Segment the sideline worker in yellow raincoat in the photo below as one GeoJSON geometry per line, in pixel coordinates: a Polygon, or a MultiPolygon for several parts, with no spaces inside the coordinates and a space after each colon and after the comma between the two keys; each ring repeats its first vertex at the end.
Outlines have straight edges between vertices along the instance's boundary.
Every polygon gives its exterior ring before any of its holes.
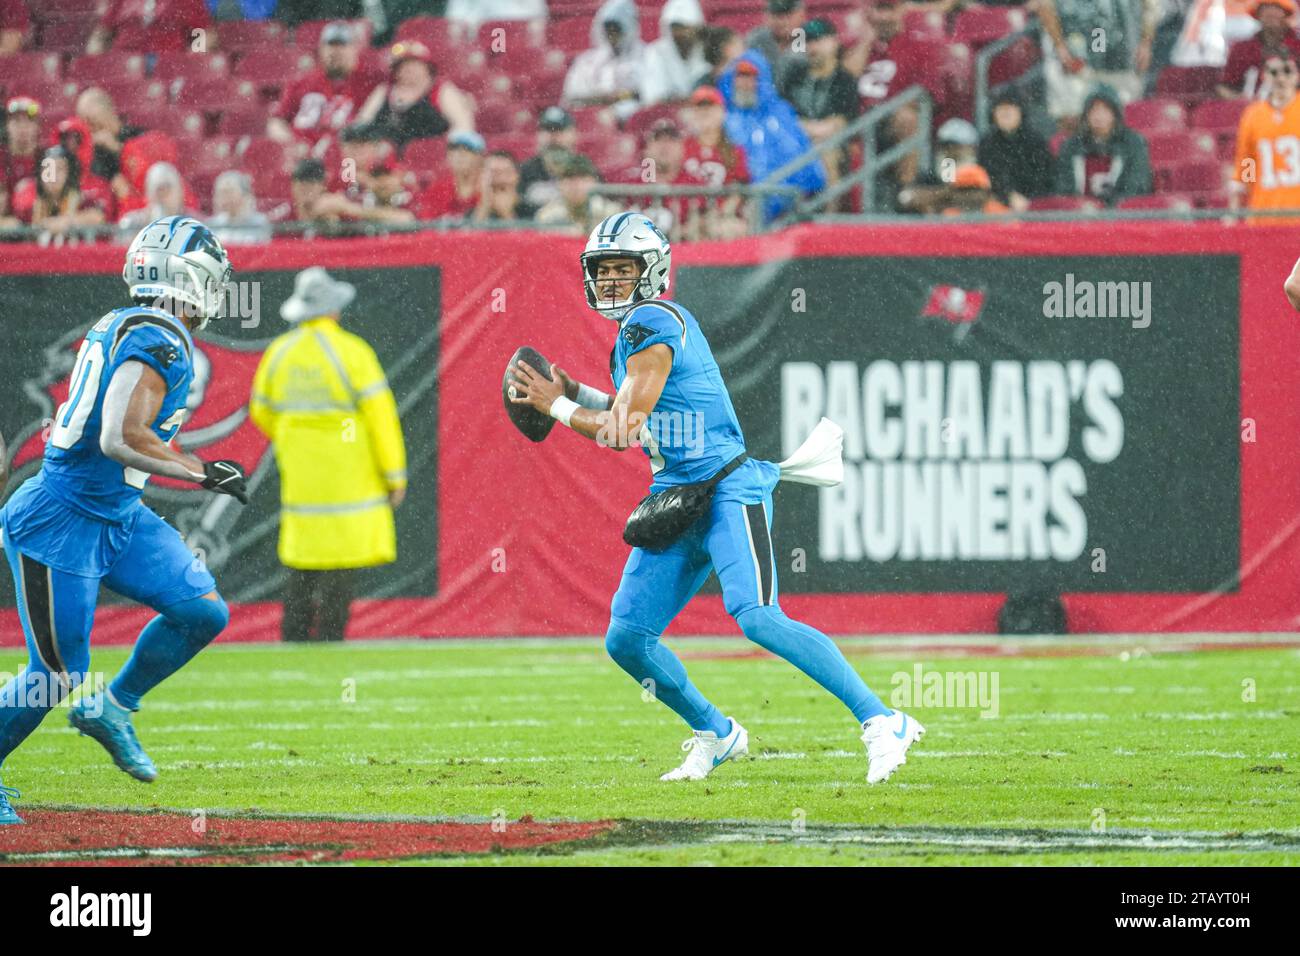
{"type": "Polygon", "coordinates": [[[298,274],[293,295],[281,306],[281,316],[296,327],[275,340],[264,353],[253,380],[250,413],[255,424],[272,442],[281,480],[280,560],[291,570],[283,601],[282,638],[287,641],[342,640],[355,587],[355,569],[393,562],[397,556],[393,509],[403,501],[407,482],[405,448],[394,398],[372,346],[338,325],[342,311],[355,297],[355,286],[332,278],[323,268],[313,267],[298,274]]]}

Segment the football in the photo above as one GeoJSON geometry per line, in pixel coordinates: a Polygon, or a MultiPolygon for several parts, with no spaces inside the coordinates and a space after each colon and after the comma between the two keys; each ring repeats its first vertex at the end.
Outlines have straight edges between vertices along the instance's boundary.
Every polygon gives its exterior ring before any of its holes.
{"type": "Polygon", "coordinates": [[[507,416],[520,432],[533,442],[541,442],[548,436],[556,420],[531,406],[518,404],[513,401],[516,391],[512,381],[511,370],[516,368],[516,363],[522,360],[548,378],[552,378],[550,370],[550,364],[540,352],[528,346],[523,346],[516,351],[509,361],[503,377],[502,390],[503,400],[507,416]]]}

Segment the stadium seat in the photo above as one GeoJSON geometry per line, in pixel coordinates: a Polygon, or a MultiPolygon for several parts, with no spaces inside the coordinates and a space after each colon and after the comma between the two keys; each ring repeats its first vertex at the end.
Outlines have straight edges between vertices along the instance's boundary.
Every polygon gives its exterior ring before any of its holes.
{"type": "Polygon", "coordinates": [[[256,136],[246,143],[239,155],[240,167],[251,174],[255,171],[260,175],[267,176],[286,174],[290,172],[290,154],[283,145],[264,136],[256,136]]]}
{"type": "Polygon", "coordinates": [[[557,19],[553,8],[551,17],[547,22],[545,35],[547,45],[558,49],[571,56],[590,47],[591,18],[569,18],[557,19]]]}
{"type": "Polygon", "coordinates": [[[1195,207],[1195,203],[1192,198],[1184,195],[1170,194],[1130,197],[1120,201],[1117,208],[1124,210],[1157,210],[1188,211],[1195,207]]]}
{"type": "Polygon", "coordinates": [[[1026,17],[1022,10],[1012,7],[986,6],[968,6],[959,13],[955,21],[951,38],[953,42],[964,43],[973,48],[979,48],[989,43],[1025,29],[1026,17]]]}
{"type": "Polygon", "coordinates": [[[226,76],[210,76],[205,78],[198,78],[176,81],[172,84],[173,100],[177,105],[191,109],[215,111],[229,104],[237,102],[239,98],[238,91],[241,87],[241,82],[226,76]]]}
{"type": "Polygon", "coordinates": [[[1173,167],[1170,172],[1169,190],[1174,192],[1189,193],[1214,193],[1223,192],[1226,188],[1226,180],[1224,168],[1217,160],[1192,160],[1173,167]]]}
{"type": "Polygon", "coordinates": [[[220,22],[218,26],[219,41],[223,49],[236,52],[265,47],[284,45],[288,39],[288,31],[281,22],[274,20],[233,20],[220,22]]]}
{"type": "Polygon", "coordinates": [[[1147,138],[1150,158],[1153,164],[1170,161],[1182,162],[1192,159],[1216,159],[1216,145],[1214,137],[1206,133],[1187,130],[1171,130],[1151,133],[1147,138]]]}
{"type": "Polygon", "coordinates": [[[0,84],[5,84],[7,89],[19,89],[23,84],[42,83],[61,80],[62,76],[62,59],[57,53],[41,52],[14,53],[0,58],[0,84]]]}
{"type": "Polygon", "coordinates": [[[1124,112],[1124,120],[1129,126],[1142,132],[1185,129],[1187,125],[1187,113],[1181,102],[1172,99],[1154,98],[1134,102],[1127,105],[1124,112]]]}
{"type": "Polygon", "coordinates": [[[40,24],[40,46],[43,50],[58,53],[82,54],[96,25],[95,17],[85,15],[84,9],[76,16],[64,19],[48,19],[40,24]]]}
{"type": "Polygon", "coordinates": [[[1003,84],[1008,83],[1024,75],[1041,60],[1041,47],[1027,36],[1018,40],[994,57],[989,67],[989,85],[992,90],[1003,84]]]}
{"type": "Polygon", "coordinates": [[[1234,135],[1239,124],[1241,115],[1251,102],[1244,99],[1216,99],[1200,103],[1192,112],[1191,126],[1213,132],[1229,131],[1234,135]]]}
{"type": "Polygon", "coordinates": [[[199,110],[176,107],[171,109],[164,109],[148,115],[135,117],[141,124],[166,133],[178,141],[200,140],[205,136],[207,124],[203,113],[199,110]]]}
{"type": "Polygon", "coordinates": [[[144,78],[146,69],[145,54],[133,52],[124,53],[109,52],[95,55],[84,55],[73,59],[68,65],[66,73],[67,78],[74,81],[82,88],[125,78],[144,78]]]}
{"type": "Polygon", "coordinates": [[[280,89],[299,73],[312,67],[315,59],[311,53],[302,51],[261,50],[247,53],[235,65],[232,75],[238,79],[252,81],[262,90],[280,89]]]}
{"type": "Polygon", "coordinates": [[[1158,76],[1156,86],[1156,95],[1180,99],[1189,105],[1216,96],[1215,89],[1222,73],[1221,68],[1213,66],[1196,66],[1190,67],[1166,66],[1158,76]]]}
{"type": "Polygon", "coordinates": [[[216,128],[221,135],[231,136],[260,135],[266,130],[267,111],[257,104],[241,103],[237,105],[229,105],[220,113],[216,128]]]}
{"type": "Polygon", "coordinates": [[[1092,198],[1081,196],[1047,196],[1031,199],[1029,207],[1030,211],[1096,212],[1102,208],[1100,203],[1092,198]]]}
{"type": "Polygon", "coordinates": [[[488,21],[481,24],[475,39],[478,46],[489,54],[504,53],[526,49],[540,50],[545,48],[545,20],[537,21],[488,21]]]}
{"type": "Polygon", "coordinates": [[[151,75],[166,80],[178,80],[204,79],[216,76],[224,77],[229,74],[230,58],[223,53],[200,54],[170,51],[158,54],[151,75]]]}

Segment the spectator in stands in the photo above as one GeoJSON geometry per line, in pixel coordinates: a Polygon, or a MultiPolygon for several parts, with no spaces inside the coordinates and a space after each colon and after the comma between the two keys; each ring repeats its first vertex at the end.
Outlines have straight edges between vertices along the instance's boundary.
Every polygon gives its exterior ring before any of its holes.
{"type": "Polygon", "coordinates": [[[806,21],[804,0],[767,0],[767,19],[765,25],[753,29],[746,39],[746,48],[760,53],[765,59],[778,90],[785,90],[788,70],[803,59],[804,53],[794,48],[797,31],[806,21]]]}
{"type": "Polygon", "coordinates": [[[578,154],[572,154],[561,171],[559,182],[559,197],[538,211],[534,220],[540,224],[566,226],[565,232],[578,236],[586,236],[599,222],[624,208],[621,204],[605,197],[592,194],[599,180],[598,172],[590,159],[578,154]]]}
{"type": "MultiPolygon", "coordinates": [[[[905,0],[872,0],[857,16],[848,18],[859,40],[842,54],[842,66],[858,79],[858,90],[863,111],[872,108],[916,85],[924,86],[937,108],[942,109],[946,92],[946,43],[914,38],[904,30],[905,0]]],[[[920,130],[919,108],[913,103],[896,109],[880,128],[876,145],[881,152],[918,134],[920,130]]],[[[927,171],[920,169],[920,152],[911,152],[890,167],[885,185],[893,190],[903,190],[916,183],[927,171]]]]}
{"type": "Polygon", "coordinates": [[[1055,192],[1061,195],[1087,196],[1112,206],[1126,197],[1151,194],[1152,176],[1147,143],[1143,136],[1124,123],[1122,102],[1117,92],[1105,84],[1099,84],[1085,100],[1079,131],[1062,144],[1056,161],[1055,192]]]}
{"type": "Polygon", "coordinates": [[[615,105],[620,116],[630,115],[634,111],[643,80],[644,52],[637,9],[634,0],[606,0],[599,9],[591,27],[591,48],[578,54],[571,65],[565,79],[562,98],[568,106],[615,105]]]}
{"type": "Polygon", "coordinates": [[[745,51],[744,41],[735,31],[727,27],[718,27],[706,26],[703,30],[702,48],[704,58],[709,68],[700,85],[715,87],[727,70],[745,51]]]}
{"type": "MultiPolygon", "coordinates": [[[[1238,131],[1233,177],[1229,193],[1231,208],[1261,210],[1300,209],[1300,162],[1293,151],[1280,149],[1279,144],[1300,139],[1300,100],[1297,96],[1297,55],[1284,46],[1269,54],[1264,63],[1264,78],[1269,88],[1268,99],[1250,104],[1242,114],[1238,131]]],[[[1253,221],[1266,224],[1295,224],[1295,219],[1261,218],[1253,221]]]]}
{"type": "Polygon", "coordinates": [[[432,54],[422,42],[398,42],[390,50],[390,69],[388,81],[376,87],[362,108],[356,122],[360,126],[367,126],[381,138],[391,141],[401,150],[410,140],[440,136],[448,132],[473,131],[474,113],[472,100],[451,81],[438,78],[432,54]]]}
{"type": "Polygon", "coordinates": [[[1268,89],[1262,71],[1266,55],[1271,51],[1286,48],[1300,57],[1300,39],[1292,24],[1298,8],[1293,0],[1254,0],[1250,8],[1251,15],[1258,21],[1259,27],[1255,35],[1232,44],[1224,70],[1217,88],[1218,96],[1230,98],[1268,99],[1268,89]]]}
{"type": "Polygon", "coordinates": [[[115,194],[121,198],[130,192],[126,183],[120,179],[121,165],[121,154],[125,143],[143,133],[143,129],[124,122],[118,113],[111,97],[103,90],[97,87],[92,87],[82,91],[76,102],[76,114],[89,128],[94,144],[94,154],[90,171],[112,185],[115,194]]]}
{"type": "Polygon", "coordinates": [[[1099,83],[1107,84],[1115,91],[1122,103],[1132,102],[1142,94],[1142,77],[1150,67],[1155,30],[1160,11],[1160,0],[1038,0],[1038,11],[1043,31],[1043,58],[1048,110],[1052,117],[1066,125],[1080,115],[1082,103],[1090,88],[1099,83]]]}
{"type": "Polygon", "coordinates": [[[265,20],[271,18],[276,10],[277,0],[205,0],[205,4],[215,20],[265,20]]]}
{"type": "Polygon", "coordinates": [[[954,117],[942,124],[936,133],[932,169],[919,171],[913,180],[898,192],[896,202],[898,211],[927,214],[937,211],[946,199],[958,169],[976,163],[980,135],[974,125],[965,119],[954,117]]]}
{"type": "Polygon", "coordinates": [[[187,51],[202,52],[216,48],[216,38],[204,0],[109,0],[87,44],[86,53],[96,54],[111,50],[150,53],[187,51]],[[194,47],[201,38],[202,48],[194,47]]]}
{"type": "Polygon", "coordinates": [[[390,152],[374,160],[367,170],[369,186],[363,196],[361,204],[370,211],[368,218],[391,222],[412,222],[416,219],[413,210],[415,197],[409,187],[410,173],[399,164],[395,156],[390,152]]]}
{"type": "Polygon", "coordinates": [[[0,0],[0,56],[20,51],[26,43],[30,30],[30,19],[25,0],[0,0]]]}
{"type": "Polygon", "coordinates": [[[1047,141],[1031,129],[1024,121],[1024,108],[1017,94],[1009,90],[995,97],[991,111],[992,124],[979,145],[978,162],[990,177],[994,196],[1017,212],[1027,209],[1031,199],[1052,192],[1052,159],[1047,141]]]}
{"type": "MultiPolygon", "coordinates": [[[[719,88],[728,106],[724,129],[730,141],[745,149],[753,181],[759,183],[785,164],[809,151],[811,143],[801,127],[793,107],[778,95],[773,84],[768,64],[761,54],[751,50],[739,59],[722,78],[719,88]]],[[[785,178],[783,184],[798,187],[805,195],[820,191],[825,186],[825,170],[820,160],[813,160],[785,178]]],[[[764,216],[768,219],[778,216],[791,205],[791,200],[781,196],[773,196],[764,203],[764,216]]]]}
{"type": "Polygon", "coordinates": [[[21,216],[24,209],[29,209],[29,223],[44,231],[43,241],[53,238],[61,238],[75,228],[103,225],[111,214],[113,199],[112,194],[101,188],[83,191],[80,179],[80,168],[75,156],[59,145],[45,149],[41,159],[41,175],[27,181],[32,194],[29,207],[21,197],[15,204],[21,216]]]}
{"type": "Polygon", "coordinates": [[[119,226],[124,233],[137,231],[158,218],[183,215],[192,216],[197,213],[186,208],[184,187],[181,175],[175,166],[167,162],[157,162],[148,168],[144,182],[147,205],[127,213],[119,221],[119,226]]]}
{"type": "Polygon", "coordinates": [[[475,222],[494,221],[515,221],[532,219],[537,210],[521,197],[519,190],[520,172],[515,157],[506,150],[495,150],[487,156],[484,163],[479,201],[470,218],[475,222]]]}
{"type": "MultiPolygon", "coordinates": [[[[787,71],[783,95],[791,102],[799,116],[804,130],[815,145],[830,139],[860,114],[860,103],[856,80],[840,63],[840,41],[835,26],[829,19],[815,18],[804,25],[807,56],[791,64],[787,71]]],[[[828,183],[836,183],[847,160],[846,150],[841,148],[826,151],[821,155],[827,170],[828,183]]]]}
{"type": "Polygon", "coordinates": [[[520,171],[520,189],[525,201],[535,208],[540,208],[558,197],[558,177],[561,166],[577,145],[577,131],[572,116],[560,106],[552,106],[543,110],[539,118],[537,138],[537,153],[523,164],[520,171]]]}
{"type": "Polygon", "coordinates": [[[940,214],[947,216],[975,213],[998,215],[1010,213],[1008,207],[993,197],[991,180],[987,171],[977,164],[967,164],[956,168],[952,183],[948,186],[938,204],[940,214]]]}
{"type": "Polygon", "coordinates": [[[410,222],[414,216],[407,210],[381,205],[367,205],[363,202],[355,201],[340,193],[330,191],[327,187],[324,167],[320,160],[310,158],[299,161],[291,177],[291,191],[294,219],[306,223],[335,224],[345,221],[357,222],[362,221],[395,223],[410,222]]]}
{"type": "Polygon", "coordinates": [[[447,153],[447,174],[436,180],[418,197],[415,210],[418,219],[427,220],[450,218],[461,220],[477,207],[479,203],[486,147],[483,137],[472,130],[454,134],[449,139],[447,153]]]}
{"type": "Polygon", "coordinates": [[[659,37],[647,46],[639,100],[643,107],[666,101],[678,101],[686,98],[697,84],[709,71],[709,64],[705,61],[701,33],[706,21],[698,0],[668,0],[661,13],[659,37]]]}
{"type": "Polygon", "coordinates": [[[35,176],[40,153],[40,127],[41,105],[36,99],[24,96],[17,96],[9,99],[6,104],[5,121],[5,140],[0,151],[0,191],[9,197],[11,211],[13,207],[13,199],[20,183],[35,176]]]}
{"type": "MultiPolygon", "coordinates": [[[[692,96],[688,118],[691,134],[684,143],[683,179],[696,184],[714,187],[749,183],[750,177],[745,151],[728,139],[724,130],[725,104],[721,93],[714,87],[699,87],[692,96]]],[[[742,195],[721,197],[716,203],[703,205],[702,238],[726,239],[743,234],[747,227],[742,195]]]]}
{"type": "Polygon", "coordinates": [[[270,138],[283,144],[296,144],[298,156],[329,146],[328,141],[348,125],[376,87],[383,82],[383,76],[369,67],[360,65],[361,39],[351,25],[341,20],[327,25],[321,32],[317,54],[317,66],[286,86],[272,116],[268,120],[266,133],[270,138]]]}
{"type": "Polygon", "coordinates": [[[251,178],[245,173],[235,170],[230,170],[220,174],[214,182],[212,199],[213,215],[206,222],[223,245],[256,244],[270,241],[272,234],[269,218],[257,209],[251,178]]]}

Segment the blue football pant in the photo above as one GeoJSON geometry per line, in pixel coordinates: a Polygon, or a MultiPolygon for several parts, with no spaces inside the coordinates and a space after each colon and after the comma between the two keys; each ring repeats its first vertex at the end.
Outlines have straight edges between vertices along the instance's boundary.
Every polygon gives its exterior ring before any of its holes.
{"type": "MultiPolygon", "coordinates": [[[[229,609],[215,592],[215,583],[205,566],[187,548],[177,532],[148,509],[138,519],[130,543],[102,581],[106,587],[160,612],[141,633],[132,655],[109,690],[122,705],[136,710],[141,695],[188,661],[226,626],[229,609]],[[212,592],[216,600],[201,597],[212,592]]],[[[4,548],[16,586],[18,611],[29,656],[27,667],[0,689],[0,763],[39,725],[44,716],[88,676],[91,632],[101,579],[69,574],[49,567],[21,552],[6,536],[4,548]]]]}
{"type": "Polygon", "coordinates": [[[605,648],[616,663],[695,729],[724,734],[730,729],[726,717],[691,683],[681,662],[659,639],[670,622],[701,587],[711,569],[718,573],[726,608],[750,640],[794,665],[849,707],[859,722],[889,711],[850,666],[836,645],[825,634],[782,613],[777,600],[777,575],[771,537],[772,500],[769,494],[762,503],[714,502],[709,512],[668,548],[658,552],[633,548],[613,601],[605,648]]]}

